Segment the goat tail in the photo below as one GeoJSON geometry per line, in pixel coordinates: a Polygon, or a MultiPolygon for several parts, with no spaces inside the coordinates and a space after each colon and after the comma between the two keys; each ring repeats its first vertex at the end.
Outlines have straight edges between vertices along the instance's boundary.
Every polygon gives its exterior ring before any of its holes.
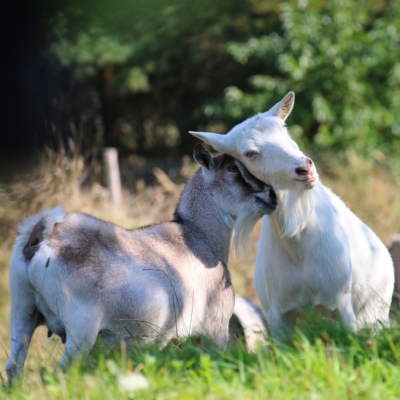
{"type": "Polygon", "coordinates": [[[47,236],[51,234],[56,224],[64,221],[66,213],[62,206],[58,206],[49,210],[45,210],[40,213],[25,219],[17,228],[16,238],[13,253],[23,254],[26,262],[29,262],[39,248],[42,241],[47,238],[47,236]]]}
{"type": "Polygon", "coordinates": [[[30,341],[34,331],[39,323],[38,317],[39,313],[36,304],[34,285],[29,276],[30,262],[32,258],[41,247],[43,240],[53,231],[55,224],[64,221],[66,214],[63,207],[59,206],[50,210],[46,210],[36,215],[29,217],[18,226],[13,250],[10,263],[10,274],[9,278],[10,290],[10,317],[11,339],[11,352],[6,365],[7,375],[10,382],[16,375],[20,374],[25,361],[29,346],[30,341]]]}

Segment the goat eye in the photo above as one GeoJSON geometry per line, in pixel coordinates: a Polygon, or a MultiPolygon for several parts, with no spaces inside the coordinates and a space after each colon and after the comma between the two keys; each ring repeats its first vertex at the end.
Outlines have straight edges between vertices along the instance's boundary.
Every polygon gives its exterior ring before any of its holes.
{"type": "Polygon", "coordinates": [[[236,172],[238,171],[238,167],[234,165],[232,165],[227,168],[228,170],[228,171],[232,172],[236,172]]]}
{"type": "Polygon", "coordinates": [[[248,151],[245,153],[245,157],[250,158],[258,154],[260,154],[256,151],[248,151]]]}

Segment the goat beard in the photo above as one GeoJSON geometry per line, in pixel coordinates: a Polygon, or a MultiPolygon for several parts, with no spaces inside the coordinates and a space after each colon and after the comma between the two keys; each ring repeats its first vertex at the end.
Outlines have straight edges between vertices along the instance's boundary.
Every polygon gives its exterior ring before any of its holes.
{"type": "Polygon", "coordinates": [[[240,213],[235,222],[234,229],[234,243],[236,254],[238,258],[244,257],[244,258],[248,259],[252,252],[254,240],[253,235],[253,231],[256,224],[260,217],[261,216],[259,212],[255,213],[247,213],[240,213]]]}
{"type": "Polygon", "coordinates": [[[311,190],[304,191],[300,192],[292,190],[285,190],[277,192],[279,208],[276,213],[279,224],[279,230],[281,237],[290,238],[301,232],[306,226],[313,209],[313,194],[311,190]]]}

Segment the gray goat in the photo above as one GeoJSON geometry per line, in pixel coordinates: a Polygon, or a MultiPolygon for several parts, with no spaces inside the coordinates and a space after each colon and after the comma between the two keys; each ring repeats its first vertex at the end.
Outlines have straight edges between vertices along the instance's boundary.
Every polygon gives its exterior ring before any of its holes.
{"type": "Polygon", "coordinates": [[[258,219],[275,211],[277,202],[273,189],[252,176],[239,161],[225,154],[213,157],[199,144],[195,147],[194,158],[202,166],[186,184],[172,221],[152,225],[134,230],[128,230],[85,214],[75,212],[67,213],[60,207],[45,211],[26,220],[19,227],[10,267],[11,317],[11,353],[6,366],[9,382],[23,368],[31,338],[37,326],[43,325],[66,341],[66,348],[60,364],[63,367],[77,356],[88,354],[100,333],[106,342],[117,342],[130,339],[135,342],[158,343],[163,346],[171,338],[203,333],[222,348],[228,340],[228,324],[234,308],[234,292],[227,267],[232,234],[235,230],[237,244],[246,240],[258,219]]]}

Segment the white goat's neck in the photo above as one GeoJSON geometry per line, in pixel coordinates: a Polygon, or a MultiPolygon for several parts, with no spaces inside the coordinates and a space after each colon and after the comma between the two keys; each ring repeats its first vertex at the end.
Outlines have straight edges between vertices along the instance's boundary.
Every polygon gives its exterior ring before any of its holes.
{"type": "Polygon", "coordinates": [[[174,215],[174,221],[181,224],[184,234],[188,237],[196,238],[194,245],[212,253],[217,259],[227,265],[230,249],[231,239],[233,231],[233,225],[228,222],[225,214],[212,198],[211,191],[207,186],[199,174],[189,181],[184,190],[174,215]]]}
{"type": "Polygon", "coordinates": [[[278,235],[283,238],[289,238],[293,237],[304,230],[306,227],[313,211],[314,196],[313,190],[300,191],[290,190],[279,190],[277,193],[279,207],[276,213],[272,214],[270,217],[272,224],[271,224],[278,235]]]}

